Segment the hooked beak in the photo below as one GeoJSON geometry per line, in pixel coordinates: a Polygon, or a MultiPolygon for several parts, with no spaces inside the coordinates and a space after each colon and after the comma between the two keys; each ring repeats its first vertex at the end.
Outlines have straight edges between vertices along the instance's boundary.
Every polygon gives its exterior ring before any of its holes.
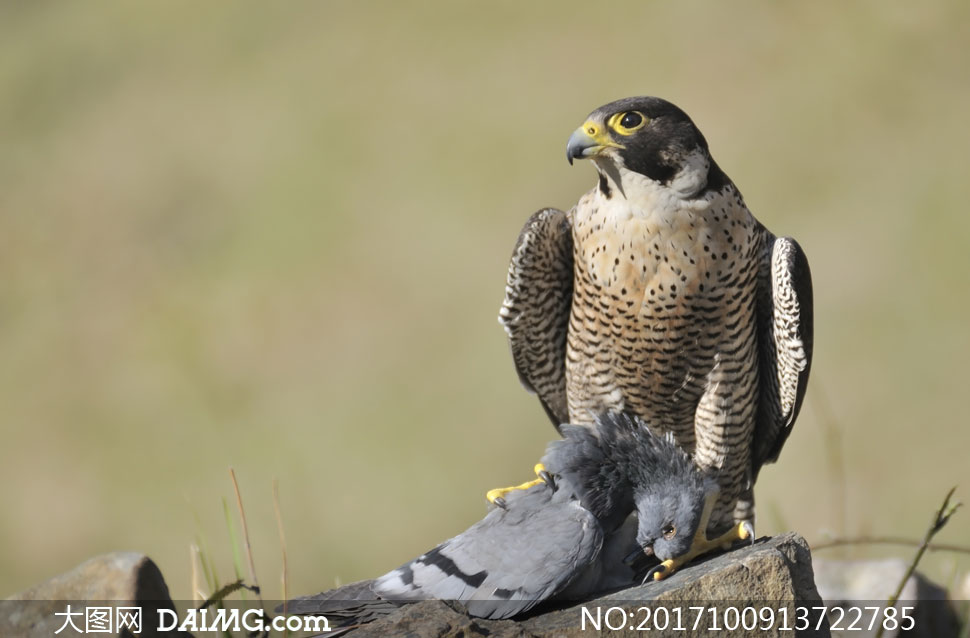
{"type": "Polygon", "coordinates": [[[571,165],[574,159],[584,159],[598,155],[608,148],[624,148],[611,139],[601,124],[592,121],[588,121],[572,133],[567,143],[566,156],[571,165]]]}

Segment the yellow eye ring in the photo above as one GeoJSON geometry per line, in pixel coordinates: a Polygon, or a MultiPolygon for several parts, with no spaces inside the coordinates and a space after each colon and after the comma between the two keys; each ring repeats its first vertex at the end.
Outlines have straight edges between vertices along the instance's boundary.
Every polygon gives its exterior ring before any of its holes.
{"type": "Polygon", "coordinates": [[[666,540],[672,539],[676,534],[676,528],[673,524],[669,524],[662,530],[663,536],[666,540]]]}
{"type": "Polygon", "coordinates": [[[631,135],[649,122],[648,118],[639,111],[630,111],[617,113],[611,116],[607,123],[609,127],[621,135],[627,136],[631,135]]]}

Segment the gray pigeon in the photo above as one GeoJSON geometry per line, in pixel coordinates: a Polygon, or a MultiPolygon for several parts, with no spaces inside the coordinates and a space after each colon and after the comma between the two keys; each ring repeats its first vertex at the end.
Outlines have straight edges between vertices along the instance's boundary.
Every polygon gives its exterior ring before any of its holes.
{"type": "Polygon", "coordinates": [[[455,600],[463,603],[472,616],[497,619],[523,614],[544,600],[570,601],[587,599],[593,594],[632,585],[644,575],[635,565],[653,554],[663,562],[658,573],[666,575],[685,561],[673,562],[686,553],[718,494],[717,480],[701,473],[670,436],[658,437],[639,419],[615,412],[599,416],[597,429],[566,424],[560,429],[564,439],[549,443],[543,462],[549,473],[543,483],[507,494],[505,508],[495,507],[470,528],[415,559],[374,580],[362,581],[317,595],[298,598],[287,603],[289,614],[323,614],[334,627],[360,625],[392,612],[401,605],[425,599],[455,600]]]}

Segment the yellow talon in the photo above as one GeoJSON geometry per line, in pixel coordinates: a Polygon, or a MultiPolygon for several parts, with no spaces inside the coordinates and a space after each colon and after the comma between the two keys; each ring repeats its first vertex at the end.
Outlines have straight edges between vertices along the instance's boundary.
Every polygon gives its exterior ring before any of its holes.
{"type": "Polygon", "coordinates": [[[541,478],[541,474],[545,472],[545,466],[541,463],[537,463],[534,467],[534,472],[540,477],[513,487],[498,488],[490,490],[486,493],[486,497],[489,502],[495,504],[499,501],[504,500],[504,496],[509,493],[516,490],[525,490],[542,483],[546,480],[541,478]]]}
{"type": "Polygon", "coordinates": [[[699,527],[689,550],[681,556],[663,561],[653,573],[653,580],[658,581],[670,576],[677,569],[696,557],[717,548],[728,548],[736,541],[750,538],[753,530],[747,522],[742,522],[732,528],[716,539],[711,540],[707,539],[703,526],[699,527]]]}

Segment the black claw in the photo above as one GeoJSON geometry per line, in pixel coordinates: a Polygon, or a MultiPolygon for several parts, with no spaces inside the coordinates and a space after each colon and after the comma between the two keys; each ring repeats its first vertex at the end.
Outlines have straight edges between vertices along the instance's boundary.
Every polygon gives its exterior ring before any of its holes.
{"type": "Polygon", "coordinates": [[[645,584],[649,581],[652,580],[655,573],[662,573],[666,572],[666,568],[663,564],[659,564],[648,571],[641,584],[645,584]]]}
{"type": "Polygon", "coordinates": [[[558,488],[552,475],[546,470],[543,470],[538,473],[539,478],[541,478],[546,484],[549,487],[554,491],[558,488]]]}
{"type": "Polygon", "coordinates": [[[745,529],[748,534],[749,545],[755,545],[756,538],[753,525],[749,523],[745,523],[745,529]]]}
{"type": "Polygon", "coordinates": [[[508,511],[508,506],[506,500],[502,497],[498,497],[493,500],[493,504],[504,510],[508,511]]]}

